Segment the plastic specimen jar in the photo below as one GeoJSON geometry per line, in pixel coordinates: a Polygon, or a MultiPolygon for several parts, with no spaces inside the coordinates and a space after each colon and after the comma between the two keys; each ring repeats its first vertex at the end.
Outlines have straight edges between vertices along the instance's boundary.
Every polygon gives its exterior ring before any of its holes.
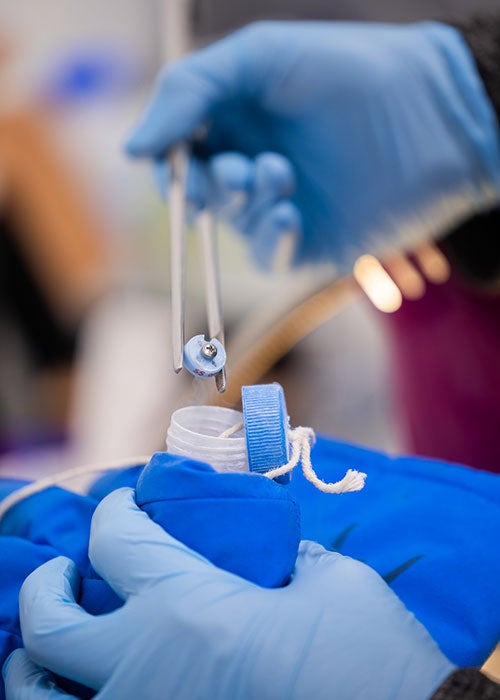
{"type": "Polygon", "coordinates": [[[228,408],[209,406],[192,406],[179,409],[172,414],[171,421],[167,434],[166,444],[168,452],[189,457],[209,464],[215,469],[220,472],[236,471],[243,472],[249,471],[244,427],[227,437],[220,437],[225,432],[239,424],[243,424],[243,413],[228,408]]]}

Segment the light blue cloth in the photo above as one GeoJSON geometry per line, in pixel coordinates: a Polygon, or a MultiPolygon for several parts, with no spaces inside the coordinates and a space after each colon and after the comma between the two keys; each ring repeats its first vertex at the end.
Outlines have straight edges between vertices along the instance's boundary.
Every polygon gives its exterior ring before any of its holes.
{"type": "Polygon", "coordinates": [[[276,241],[284,231],[295,231],[300,240],[295,261],[331,259],[347,272],[361,252],[385,253],[395,244],[406,247],[448,230],[453,224],[498,202],[500,187],[500,162],[497,121],[469,50],[459,31],[441,23],[394,25],[335,22],[266,22],[254,24],[172,65],[161,74],[149,106],[126,146],[129,154],[161,160],[169,149],[181,140],[198,136],[194,150],[199,162],[190,175],[190,196],[199,204],[208,203],[216,207],[249,237],[255,258],[264,266],[270,265],[276,241]],[[246,194],[246,205],[225,207],[237,192],[246,194]],[[199,164],[200,160],[208,164],[205,174],[199,164]]]}
{"type": "MultiPolygon", "coordinates": [[[[208,696],[224,700],[249,700],[253,698],[328,699],[386,700],[397,697],[413,700],[429,697],[454,668],[425,630],[373,570],[363,564],[309,542],[302,543],[291,583],[281,589],[265,589],[218,568],[169,535],[136,506],[133,489],[114,490],[97,508],[93,517],[89,553],[93,566],[127,604],[115,612],[96,617],[89,615],[75,602],[80,580],[75,564],[62,556],[38,568],[24,583],[20,596],[21,623],[26,650],[32,662],[98,690],[100,700],[156,700],[161,697],[191,700],[208,696]]],[[[59,697],[49,674],[29,662],[24,651],[15,651],[5,667],[7,699],[59,697]]]]}

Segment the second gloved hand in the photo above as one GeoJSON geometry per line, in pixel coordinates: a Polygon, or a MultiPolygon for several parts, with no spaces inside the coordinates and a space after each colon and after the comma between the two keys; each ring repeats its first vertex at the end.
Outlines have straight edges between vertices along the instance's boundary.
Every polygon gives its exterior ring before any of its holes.
{"type": "Polygon", "coordinates": [[[229,218],[250,240],[254,255],[262,265],[268,265],[279,233],[292,231],[300,237],[295,261],[331,259],[346,272],[361,253],[385,254],[395,245],[406,248],[445,231],[467,217],[499,202],[500,164],[497,121],[467,45],[458,30],[440,23],[398,25],[328,22],[267,22],[254,24],[169,66],[161,77],[148,109],[126,146],[131,155],[161,159],[178,141],[195,136],[204,126],[204,136],[195,149],[200,158],[208,162],[209,186],[205,196],[211,206],[226,203],[231,193],[243,194],[242,205],[232,208],[229,218]]]}
{"type": "Polygon", "coordinates": [[[95,510],[89,552],[93,566],[127,603],[117,611],[97,618],[89,615],[74,602],[79,577],[72,561],[57,557],[34,572],[24,584],[20,598],[21,623],[27,653],[18,649],[7,661],[4,671],[8,700],[65,697],[55,685],[53,676],[39,666],[98,690],[100,700],[156,700],[160,697],[192,700],[209,697],[221,700],[335,698],[339,700],[421,700],[429,697],[454,668],[420,625],[372,568],[308,542],[302,544],[291,583],[282,589],[264,589],[217,568],[167,534],[136,506],[132,489],[121,489],[110,494],[95,510]]]}

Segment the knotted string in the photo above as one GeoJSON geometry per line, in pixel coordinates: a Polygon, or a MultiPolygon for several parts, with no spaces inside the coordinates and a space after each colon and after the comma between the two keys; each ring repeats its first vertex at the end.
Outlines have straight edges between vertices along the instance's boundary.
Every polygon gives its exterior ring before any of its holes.
{"type": "MultiPolygon", "coordinates": [[[[263,475],[269,478],[273,479],[291,472],[301,462],[304,477],[319,490],[326,493],[335,494],[358,491],[363,489],[367,475],[354,469],[348,469],[343,478],[336,482],[326,482],[317,476],[311,463],[311,448],[315,441],[314,429],[300,426],[287,432],[291,447],[291,453],[290,460],[282,466],[267,471],[263,475]]],[[[244,423],[239,423],[224,431],[219,438],[228,438],[239,431],[244,427],[244,423]]]]}

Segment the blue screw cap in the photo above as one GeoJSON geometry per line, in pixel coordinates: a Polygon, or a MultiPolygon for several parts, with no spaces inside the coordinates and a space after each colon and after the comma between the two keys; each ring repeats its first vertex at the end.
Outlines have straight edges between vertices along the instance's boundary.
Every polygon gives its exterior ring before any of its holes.
{"type": "MultiPolygon", "coordinates": [[[[283,465],[289,461],[289,444],[288,439],[289,421],[283,388],[277,383],[242,387],[242,400],[249,467],[251,471],[262,473],[283,465]]],[[[288,474],[276,479],[281,483],[288,483],[290,477],[288,474]]]]}

